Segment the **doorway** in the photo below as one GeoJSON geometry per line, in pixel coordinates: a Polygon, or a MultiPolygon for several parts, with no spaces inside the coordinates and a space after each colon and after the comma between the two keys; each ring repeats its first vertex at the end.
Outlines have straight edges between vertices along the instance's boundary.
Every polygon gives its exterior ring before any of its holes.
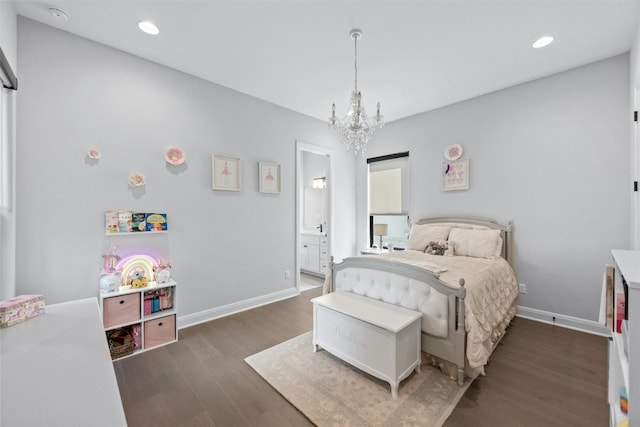
{"type": "Polygon", "coordinates": [[[331,252],[333,211],[332,204],[332,162],[333,154],[332,150],[303,142],[297,140],[296,145],[296,284],[298,291],[321,284],[329,268],[329,257],[331,252]]]}

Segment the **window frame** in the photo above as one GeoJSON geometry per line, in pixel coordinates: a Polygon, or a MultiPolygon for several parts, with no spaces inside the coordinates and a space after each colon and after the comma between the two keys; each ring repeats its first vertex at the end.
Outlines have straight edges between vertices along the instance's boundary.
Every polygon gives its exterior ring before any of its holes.
{"type": "MultiPolygon", "coordinates": [[[[410,224],[409,211],[409,190],[410,186],[409,177],[409,165],[410,151],[391,154],[375,157],[367,159],[367,203],[368,225],[368,237],[369,247],[373,247],[375,241],[375,237],[373,231],[376,216],[393,217],[403,217],[397,222],[401,223],[405,220],[407,224],[410,224]],[[371,193],[370,180],[372,164],[381,164],[381,162],[388,162],[389,168],[382,168],[377,170],[394,169],[398,169],[398,163],[394,164],[394,160],[402,159],[406,158],[406,164],[399,164],[402,171],[401,190],[402,194],[401,207],[400,212],[371,212],[371,193]]],[[[403,249],[402,247],[394,246],[394,248],[403,249]]],[[[405,243],[408,242],[408,230],[407,233],[407,239],[405,243]]]]}

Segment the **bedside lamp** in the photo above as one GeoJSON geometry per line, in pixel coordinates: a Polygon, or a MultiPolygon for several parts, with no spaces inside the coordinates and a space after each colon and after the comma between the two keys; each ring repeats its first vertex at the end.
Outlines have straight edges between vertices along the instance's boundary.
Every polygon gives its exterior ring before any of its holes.
{"type": "Polygon", "coordinates": [[[373,232],[374,236],[380,236],[380,242],[379,249],[382,249],[382,236],[386,236],[387,235],[387,231],[388,225],[386,224],[374,224],[373,227],[373,232]]]}

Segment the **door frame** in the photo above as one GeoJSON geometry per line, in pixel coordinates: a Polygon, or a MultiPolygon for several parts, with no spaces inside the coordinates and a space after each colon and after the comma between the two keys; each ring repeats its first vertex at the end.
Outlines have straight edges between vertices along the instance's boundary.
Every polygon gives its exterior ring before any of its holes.
{"type": "Polygon", "coordinates": [[[328,254],[332,254],[334,213],[333,204],[333,183],[334,171],[333,166],[334,162],[333,158],[334,154],[333,150],[301,141],[296,140],[296,191],[295,252],[296,256],[295,263],[295,287],[300,294],[300,237],[303,221],[302,217],[303,213],[303,200],[304,186],[302,185],[303,173],[303,153],[308,152],[325,156],[327,157],[326,181],[326,210],[327,226],[328,230],[327,235],[327,250],[328,254]]]}
{"type": "MultiPolygon", "coordinates": [[[[631,242],[631,248],[635,250],[640,250],[640,203],[638,191],[631,191],[631,227],[632,231],[631,242]]],[[[631,150],[631,168],[632,182],[637,182],[639,178],[640,164],[640,129],[637,121],[631,120],[632,124],[632,130],[631,135],[632,139],[631,150]]],[[[640,85],[634,87],[633,100],[633,111],[637,112],[640,108],[640,85]]]]}

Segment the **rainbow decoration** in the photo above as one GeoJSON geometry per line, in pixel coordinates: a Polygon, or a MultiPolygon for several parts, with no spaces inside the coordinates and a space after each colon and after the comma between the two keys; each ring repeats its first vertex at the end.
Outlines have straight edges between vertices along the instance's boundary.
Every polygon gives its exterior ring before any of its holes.
{"type": "Polygon", "coordinates": [[[152,281],[154,277],[153,269],[156,264],[153,258],[147,255],[133,255],[121,259],[116,266],[117,270],[122,272],[122,285],[129,285],[130,276],[133,272],[139,270],[143,272],[148,281],[152,281]]]}

